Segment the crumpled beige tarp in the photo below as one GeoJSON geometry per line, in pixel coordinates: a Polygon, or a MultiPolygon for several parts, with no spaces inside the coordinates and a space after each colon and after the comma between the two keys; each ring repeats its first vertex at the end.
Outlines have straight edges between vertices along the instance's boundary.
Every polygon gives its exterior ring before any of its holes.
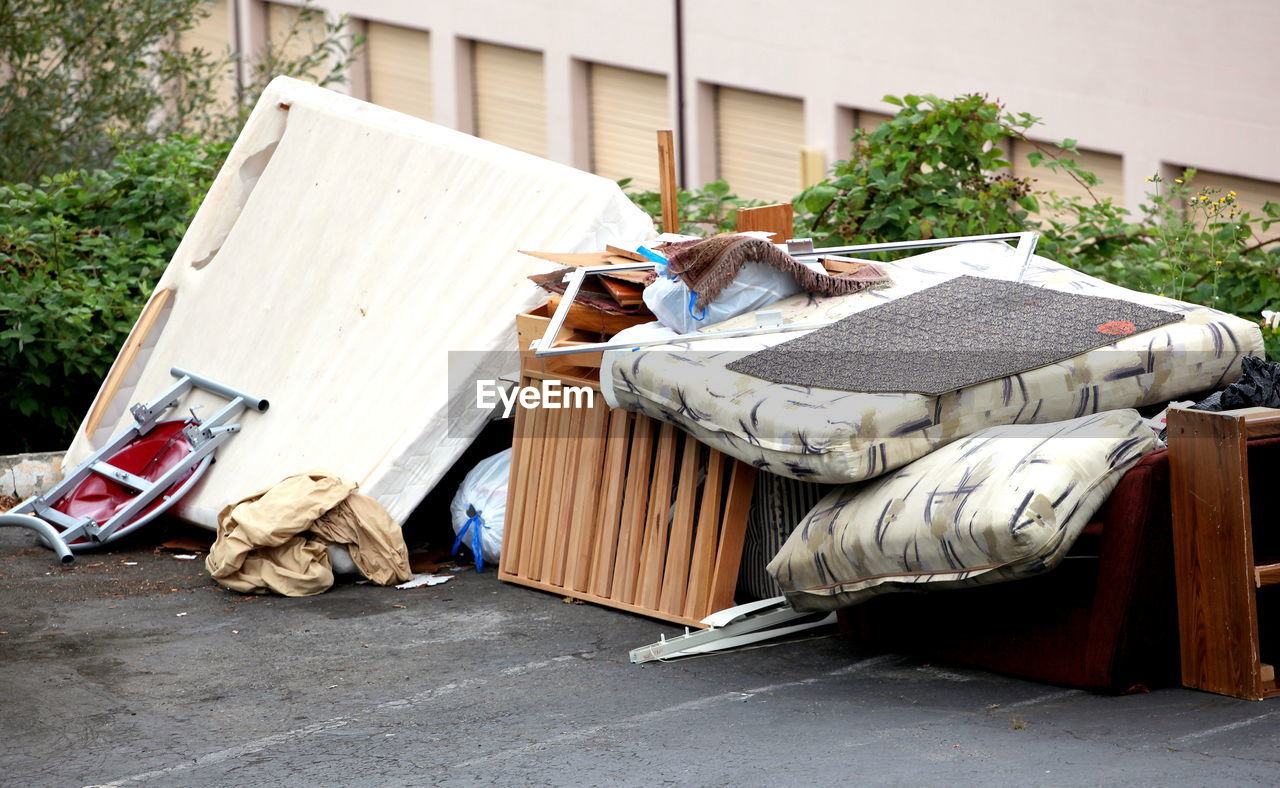
{"type": "Polygon", "coordinates": [[[274,591],[285,596],[305,596],[324,592],[334,583],[327,547],[328,543],[345,546],[360,572],[375,584],[388,585],[411,579],[407,550],[400,527],[376,500],[356,493],[357,484],[318,470],[293,476],[220,510],[217,537],[205,563],[216,582],[240,592],[274,591]]]}

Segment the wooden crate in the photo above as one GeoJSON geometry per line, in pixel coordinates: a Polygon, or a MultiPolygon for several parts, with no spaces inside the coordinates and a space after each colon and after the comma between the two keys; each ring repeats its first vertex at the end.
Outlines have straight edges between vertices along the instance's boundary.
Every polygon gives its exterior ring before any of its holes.
{"type": "Polygon", "coordinates": [[[512,469],[499,577],[503,580],[694,627],[709,613],[732,606],[756,469],[704,446],[678,428],[629,411],[609,409],[593,380],[563,376],[544,371],[541,359],[524,367],[521,384],[545,391],[548,380],[593,389],[593,408],[517,408],[512,469]]]}

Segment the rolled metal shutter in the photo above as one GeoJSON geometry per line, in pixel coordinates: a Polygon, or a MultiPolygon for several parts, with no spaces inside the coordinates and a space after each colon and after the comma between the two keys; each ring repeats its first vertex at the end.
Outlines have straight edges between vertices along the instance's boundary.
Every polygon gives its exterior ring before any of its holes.
{"type": "MultiPolygon", "coordinates": [[[[284,57],[291,60],[302,57],[311,52],[325,39],[327,34],[324,13],[318,8],[307,20],[298,22],[298,34],[291,39],[285,40],[291,28],[300,15],[297,7],[274,3],[267,3],[267,31],[268,39],[273,49],[280,50],[284,57]]],[[[319,65],[300,77],[317,83],[324,75],[325,70],[322,66],[319,65]]]]}
{"type": "Polygon", "coordinates": [[[1200,169],[1190,186],[1197,192],[1202,189],[1220,189],[1220,193],[1213,196],[1213,200],[1226,195],[1234,190],[1237,204],[1244,211],[1249,213],[1254,217],[1265,217],[1262,208],[1267,201],[1280,203],[1280,183],[1266,181],[1200,169]]]}
{"type": "Polygon", "coordinates": [[[869,133],[874,130],[881,124],[892,119],[892,115],[866,110],[855,110],[855,123],[856,127],[869,133]]]}
{"type": "Polygon", "coordinates": [[[740,196],[778,202],[789,201],[801,190],[800,152],[804,145],[803,101],[769,94],[724,87],[717,88],[718,177],[727,181],[733,191],[740,196]]]}
{"type": "MultiPolygon", "coordinates": [[[[1124,196],[1122,162],[1122,156],[1080,148],[1078,154],[1068,154],[1048,143],[1040,144],[1055,155],[1071,157],[1083,168],[1097,175],[1102,182],[1090,189],[1098,199],[1112,198],[1116,203],[1122,205],[1124,196]]],[[[1015,177],[1027,177],[1035,180],[1034,189],[1043,192],[1054,191],[1064,197],[1077,196],[1088,199],[1088,191],[1063,170],[1054,171],[1042,166],[1032,168],[1026,156],[1037,150],[1034,144],[1016,139],[1012,147],[1011,163],[1015,177]]]]}
{"type": "Polygon", "coordinates": [[[473,49],[473,77],[475,133],[479,137],[539,156],[546,156],[545,90],[542,53],[475,41],[473,49]]]}
{"type": "MultiPolygon", "coordinates": [[[[199,20],[195,26],[181,35],[180,44],[183,49],[190,50],[198,48],[208,53],[214,62],[223,59],[233,47],[232,26],[232,17],[228,0],[207,0],[203,5],[210,9],[210,15],[199,20]]],[[[224,73],[220,73],[215,92],[220,104],[229,104],[234,102],[236,95],[235,63],[228,63],[224,73]]]]}
{"type": "Polygon", "coordinates": [[[432,118],[431,38],[428,32],[371,21],[366,24],[366,44],[369,84],[369,95],[372,102],[388,108],[427,119],[432,118]]]}
{"type": "Polygon", "coordinates": [[[656,129],[671,129],[667,78],[663,75],[596,64],[591,64],[588,73],[589,85],[592,170],[599,175],[614,180],[631,177],[634,189],[655,191],[659,186],[656,129]]]}

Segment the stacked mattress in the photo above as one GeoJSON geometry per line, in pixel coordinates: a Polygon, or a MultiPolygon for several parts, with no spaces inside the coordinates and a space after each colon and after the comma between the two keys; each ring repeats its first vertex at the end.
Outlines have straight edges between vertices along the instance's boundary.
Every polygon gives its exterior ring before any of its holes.
{"type": "MultiPolygon", "coordinates": [[[[1040,257],[1033,257],[1022,281],[1048,289],[1122,299],[1182,314],[1182,320],[1046,366],[935,396],[907,393],[861,393],[774,383],[726,368],[748,354],[798,337],[797,332],[680,343],[673,333],[673,344],[607,352],[601,372],[602,388],[612,406],[637,411],[682,427],[710,446],[766,471],[798,479],[835,484],[874,478],[988,426],[1056,422],[1099,412],[1165,402],[1222,386],[1238,378],[1243,356],[1264,356],[1259,326],[1221,311],[1118,287],[1040,257]]],[[[992,243],[957,246],[882,265],[893,278],[888,287],[828,299],[803,293],[774,304],[786,322],[832,321],[961,276],[1012,278],[1017,274],[1016,254],[1007,246],[992,243]]],[[[753,327],[753,313],[702,329],[706,331],[753,327]]],[[[645,326],[618,335],[617,339],[652,335],[663,330],[645,326]]]]}
{"type": "MultiPolygon", "coordinates": [[[[797,609],[835,609],[886,591],[961,586],[1015,579],[1056,567],[1126,470],[1158,442],[1134,408],[1188,397],[1235,381],[1245,356],[1264,357],[1261,330],[1252,322],[1208,308],[1121,288],[1034,256],[1021,281],[1048,290],[1118,299],[1181,315],[1181,319],[1039,367],[933,396],[915,393],[866,393],[773,382],[729,368],[745,356],[796,338],[799,332],[685,342],[659,326],[640,326],[618,335],[619,340],[672,336],[672,344],[606,352],[601,372],[602,389],[610,403],[678,425],[710,445],[772,474],[836,485],[796,526],[767,568],[797,609]]],[[[999,244],[971,244],[881,264],[893,278],[891,286],[828,299],[802,294],[775,304],[786,322],[831,322],[962,276],[1015,279],[1020,268],[1013,250],[999,244]]],[[[753,327],[750,313],[702,330],[707,331],[753,327]]]]}

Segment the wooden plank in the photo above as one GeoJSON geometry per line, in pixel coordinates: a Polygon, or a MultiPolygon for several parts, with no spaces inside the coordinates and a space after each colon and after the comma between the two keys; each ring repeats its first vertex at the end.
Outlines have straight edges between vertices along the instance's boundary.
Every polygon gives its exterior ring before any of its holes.
{"type": "Polygon", "coordinates": [[[630,263],[639,262],[648,262],[647,258],[635,251],[612,245],[606,243],[606,250],[609,254],[623,258],[630,263]]]}
{"type": "Polygon", "coordinates": [[[1259,565],[1254,568],[1255,585],[1259,587],[1276,584],[1280,583],[1280,563],[1273,563],[1269,564],[1259,565]]]}
{"type": "Polygon", "coordinates": [[[631,416],[629,411],[618,409],[610,412],[607,442],[605,453],[604,485],[599,518],[600,522],[595,546],[591,582],[592,593],[601,597],[609,596],[613,578],[614,564],[617,552],[623,495],[626,479],[626,466],[631,416]]]}
{"type": "MultiPolygon", "coordinates": [[[[698,620],[662,614],[655,610],[610,597],[601,597],[588,593],[576,593],[572,596],[591,603],[623,610],[645,616],[688,626],[692,628],[706,628],[705,624],[698,620]]],[[[565,595],[564,589],[550,584],[521,577],[513,577],[508,581],[514,583],[559,595],[565,595]]]]}
{"type": "Polygon", "coordinates": [[[715,611],[710,609],[708,603],[711,592],[711,581],[720,529],[722,497],[724,476],[724,454],[709,448],[698,518],[684,611],[684,616],[700,619],[715,611]]]}
{"type": "Polygon", "coordinates": [[[753,231],[773,232],[772,243],[782,243],[793,237],[793,209],[791,203],[780,203],[758,207],[737,209],[737,228],[738,232],[753,231]]]}
{"type": "Polygon", "coordinates": [[[742,554],[748,515],[757,471],[753,466],[733,460],[728,488],[708,603],[713,612],[732,606],[742,554]]]}
{"type": "Polygon", "coordinates": [[[690,574],[692,545],[696,512],[700,451],[700,444],[691,436],[684,434],[680,469],[676,491],[676,498],[668,542],[658,609],[676,616],[682,614],[690,574]]]}
{"type": "Polygon", "coordinates": [[[558,456],[564,441],[557,436],[561,434],[563,411],[538,409],[544,419],[540,440],[542,447],[540,466],[541,470],[537,488],[537,501],[531,533],[530,549],[526,553],[528,568],[522,571],[523,576],[539,581],[550,569],[549,562],[544,562],[554,499],[551,489],[562,475],[562,466],[558,456]]]}
{"type": "MultiPolygon", "coordinates": [[[[540,490],[539,482],[543,465],[545,418],[546,411],[525,409],[517,407],[517,425],[527,424],[525,460],[522,464],[517,493],[520,498],[520,512],[518,518],[508,517],[508,525],[516,530],[511,538],[519,543],[517,551],[510,562],[505,555],[500,559],[500,569],[519,575],[528,575],[532,568],[531,554],[535,552],[534,534],[540,490]]],[[[521,385],[530,385],[529,378],[522,378],[521,385]]]]}
{"type": "Polygon", "coordinates": [[[615,566],[611,597],[631,603],[634,598],[639,570],[639,562],[646,518],[652,459],[654,420],[638,413],[634,419],[622,516],[620,524],[619,544],[615,566]]]}
{"type": "Polygon", "coordinates": [[[577,502],[574,498],[575,480],[579,471],[579,454],[585,423],[583,412],[573,409],[560,409],[563,414],[562,431],[555,439],[562,445],[557,455],[560,459],[556,472],[556,481],[551,492],[553,497],[552,514],[549,519],[548,528],[550,553],[544,555],[544,568],[549,555],[551,576],[543,575],[545,580],[563,588],[569,542],[569,532],[572,524],[573,512],[577,502]]]}
{"type": "Polygon", "coordinates": [[[657,138],[661,210],[663,232],[679,233],[678,200],[677,191],[675,153],[673,132],[669,130],[658,130],[657,138]]]}
{"type": "Polygon", "coordinates": [[[671,514],[673,476],[676,462],[676,429],[673,425],[663,422],[660,429],[650,488],[650,494],[640,566],[640,585],[635,602],[655,611],[659,606],[661,585],[668,541],[668,525],[671,514]]]}
{"type": "MultiPolygon", "coordinates": [[[[520,535],[523,522],[529,470],[527,454],[529,448],[532,420],[524,409],[516,407],[511,465],[508,480],[508,503],[506,511],[499,565],[500,575],[503,571],[512,572],[518,567],[520,550],[520,535]]],[[[521,378],[520,386],[527,385],[527,379],[521,378]]]]}
{"type": "Polygon", "coordinates": [[[1280,435],[1280,409],[1259,407],[1253,407],[1222,412],[1244,418],[1248,439],[1253,439],[1280,435]]]}
{"type": "Polygon", "coordinates": [[[160,317],[172,299],[174,291],[167,288],[153,293],[134,326],[111,367],[101,390],[95,399],[86,421],[84,433],[92,439],[107,411],[119,390],[137,355],[149,337],[160,317]]]}
{"type": "Polygon", "coordinates": [[[601,500],[601,489],[608,421],[608,407],[601,397],[592,408],[579,414],[584,423],[579,449],[578,466],[565,583],[566,587],[578,591],[587,591],[591,574],[593,550],[599,525],[598,516],[601,500]]]}
{"type": "Polygon", "coordinates": [[[1240,417],[1222,413],[1174,409],[1169,414],[1169,445],[1175,560],[1183,683],[1187,686],[1249,699],[1262,699],[1251,530],[1245,421],[1240,417]]]}
{"type": "MultiPolygon", "coordinates": [[[[633,315],[619,314],[610,314],[581,303],[575,302],[570,307],[566,315],[564,326],[573,329],[578,329],[594,333],[611,335],[636,325],[653,322],[654,316],[650,313],[633,315]]],[[[562,301],[561,295],[552,293],[548,302],[548,307],[553,313],[562,301]]],[[[598,362],[594,365],[599,366],[598,362]]]]}
{"type": "Polygon", "coordinates": [[[605,288],[616,302],[623,306],[635,306],[643,303],[643,286],[632,282],[621,281],[609,276],[602,275],[597,277],[599,284],[605,288]]]}

